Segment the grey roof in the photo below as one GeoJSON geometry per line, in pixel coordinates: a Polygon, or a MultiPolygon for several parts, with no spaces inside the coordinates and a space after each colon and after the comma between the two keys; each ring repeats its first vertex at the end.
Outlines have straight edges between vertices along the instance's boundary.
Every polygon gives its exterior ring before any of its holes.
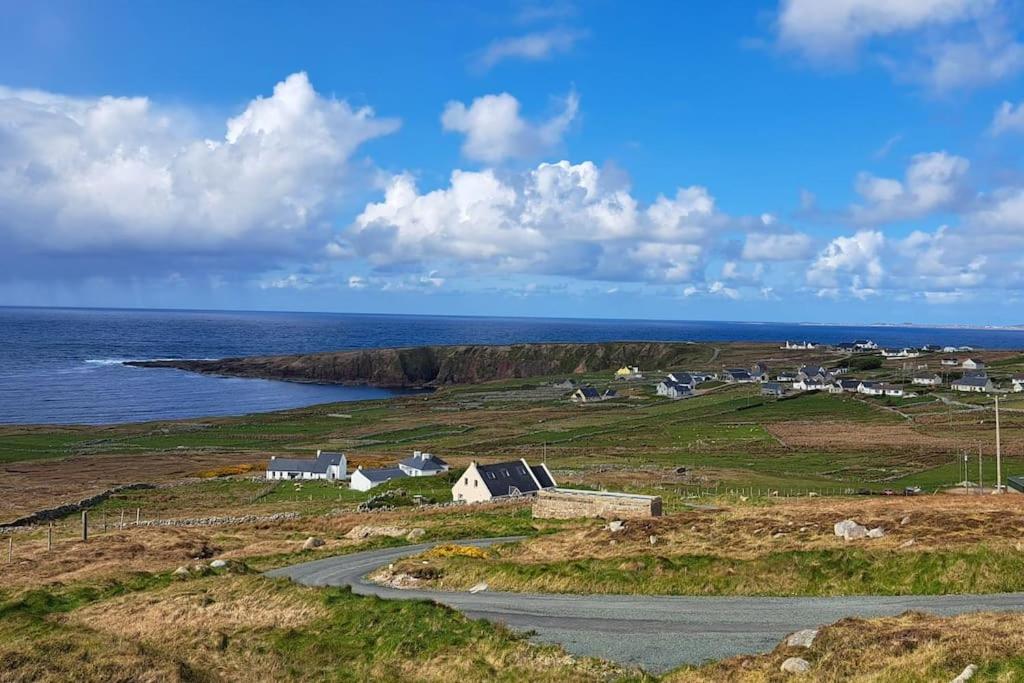
{"type": "Polygon", "coordinates": [[[783,389],[782,384],[776,381],[771,381],[765,383],[762,388],[762,393],[782,393],[783,389]]]}
{"type": "Polygon", "coordinates": [[[429,453],[421,453],[419,457],[415,454],[399,462],[398,464],[423,471],[442,471],[447,464],[444,460],[429,453]]]}
{"type": "Polygon", "coordinates": [[[356,470],[372,482],[383,483],[395,479],[405,477],[405,473],[400,469],[396,467],[392,468],[368,469],[362,469],[356,470]]]}
{"type": "Polygon", "coordinates": [[[340,465],[345,458],[344,453],[328,452],[321,452],[315,459],[308,459],[282,458],[276,457],[272,458],[268,466],[268,471],[307,472],[317,474],[326,474],[330,465],[340,465]]]}
{"type": "Polygon", "coordinates": [[[982,387],[987,386],[990,380],[985,376],[970,377],[964,377],[958,380],[956,380],[951,384],[957,385],[982,387]]]}
{"type": "Polygon", "coordinates": [[[578,389],[578,391],[582,392],[583,396],[587,398],[596,398],[600,396],[599,392],[595,388],[591,386],[585,386],[578,389]]]}
{"type": "MultiPolygon", "coordinates": [[[[484,484],[492,496],[498,497],[512,495],[517,491],[522,494],[532,493],[540,490],[523,461],[518,460],[485,465],[478,464],[477,468],[484,484]]],[[[533,466],[529,468],[541,484],[541,488],[553,488],[554,484],[545,472],[542,478],[537,470],[544,471],[542,466],[533,466]]]]}
{"type": "Polygon", "coordinates": [[[856,379],[842,379],[837,382],[844,389],[854,389],[858,387],[861,383],[861,381],[856,379]]]}
{"type": "Polygon", "coordinates": [[[677,375],[673,375],[676,377],[676,383],[681,384],[694,384],[695,382],[694,377],[687,373],[681,373],[677,375]]]}

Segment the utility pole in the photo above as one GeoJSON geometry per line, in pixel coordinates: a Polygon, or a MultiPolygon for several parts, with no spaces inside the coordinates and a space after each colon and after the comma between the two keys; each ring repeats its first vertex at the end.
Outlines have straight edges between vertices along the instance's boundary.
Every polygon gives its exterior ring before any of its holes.
{"type": "Polygon", "coordinates": [[[979,495],[983,495],[983,480],[982,457],[982,448],[980,444],[978,446],[978,454],[979,476],[979,488],[978,486],[979,495]]]}
{"type": "Polygon", "coordinates": [[[1001,457],[1001,444],[999,406],[999,397],[995,396],[995,413],[996,435],[996,474],[997,478],[996,493],[1000,495],[1003,491],[1002,484],[1001,457]]]}

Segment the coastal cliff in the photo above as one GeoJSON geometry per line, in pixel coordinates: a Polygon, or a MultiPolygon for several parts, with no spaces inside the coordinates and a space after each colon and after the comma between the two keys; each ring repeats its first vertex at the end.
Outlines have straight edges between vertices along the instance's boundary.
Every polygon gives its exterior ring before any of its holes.
{"type": "Polygon", "coordinates": [[[213,360],[172,360],[132,361],[125,364],[139,367],[172,368],[208,374],[329,384],[368,385],[391,388],[411,388],[476,383],[504,379],[604,371],[627,365],[636,365],[642,368],[671,368],[708,360],[710,353],[709,347],[687,343],[633,342],[551,344],[429,346],[410,348],[371,349],[296,355],[250,357],[213,360]]]}

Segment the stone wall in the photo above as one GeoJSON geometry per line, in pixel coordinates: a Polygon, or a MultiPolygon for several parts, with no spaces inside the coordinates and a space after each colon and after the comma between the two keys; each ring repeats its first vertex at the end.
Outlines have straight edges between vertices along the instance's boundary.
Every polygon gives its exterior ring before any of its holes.
{"type": "Polygon", "coordinates": [[[544,518],[565,519],[585,517],[597,517],[607,519],[621,519],[659,517],[662,513],[661,497],[567,489],[542,490],[535,499],[533,506],[533,518],[544,518]]]}

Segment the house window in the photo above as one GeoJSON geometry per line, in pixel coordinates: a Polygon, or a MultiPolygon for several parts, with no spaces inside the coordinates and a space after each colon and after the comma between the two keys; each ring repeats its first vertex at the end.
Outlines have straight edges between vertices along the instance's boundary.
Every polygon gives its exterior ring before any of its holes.
{"type": "Polygon", "coordinates": [[[464,479],[464,484],[468,486],[469,482],[468,477],[464,479]]]}
{"type": "Polygon", "coordinates": [[[474,479],[474,480],[473,484],[475,488],[476,487],[478,486],[479,480],[474,479]]]}
{"type": "Polygon", "coordinates": [[[489,478],[494,479],[495,479],[495,474],[492,472],[488,472],[487,474],[489,478]]]}

